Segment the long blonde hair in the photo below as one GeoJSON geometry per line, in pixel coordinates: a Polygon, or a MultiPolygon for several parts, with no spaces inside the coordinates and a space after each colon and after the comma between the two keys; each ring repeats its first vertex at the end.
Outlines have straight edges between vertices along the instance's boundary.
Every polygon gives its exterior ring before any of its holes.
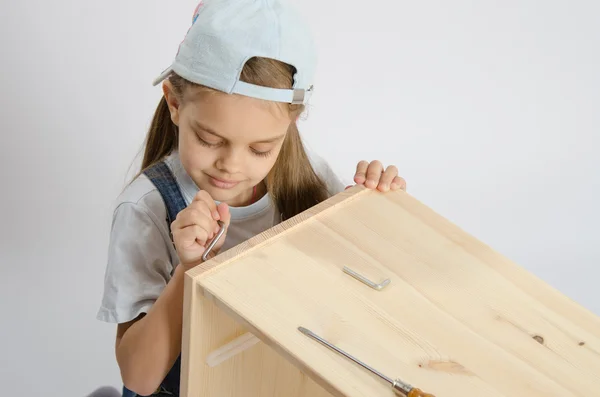
{"type": "MultiPolygon", "coordinates": [[[[305,109],[304,105],[292,104],[283,104],[287,109],[291,122],[280,152],[273,167],[267,176],[266,181],[267,190],[281,215],[282,220],[288,219],[324,200],[328,197],[326,185],[316,174],[305,151],[296,123],[297,118],[305,109]]],[[[143,158],[140,173],[160,161],[178,147],[178,128],[172,121],[167,103],[163,95],[158,105],[154,115],[146,138],[143,158]]],[[[248,83],[276,88],[291,88],[295,69],[291,66],[275,60],[264,58],[254,57],[247,61],[239,79],[248,83]]],[[[169,78],[176,95],[181,97],[186,88],[191,86],[211,91],[212,89],[190,82],[173,73],[169,78]]]]}

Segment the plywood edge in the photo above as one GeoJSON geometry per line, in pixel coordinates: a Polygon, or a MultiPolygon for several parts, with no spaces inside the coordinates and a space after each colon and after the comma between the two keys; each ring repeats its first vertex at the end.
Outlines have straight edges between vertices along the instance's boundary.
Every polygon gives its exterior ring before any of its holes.
{"type": "Polygon", "coordinates": [[[192,350],[194,341],[192,333],[197,326],[198,319],[196,314],[197,296],[197,287],[191,277],[185,274],[184,279],[183,312],[182,325],[181,356],[181,367],[180,392],[181,396],[190,396],[190,370],[194,367],[190,353],[192,350]]]}
{"type": "Polygon", "coordinates": [[[306,221],[322,213],[336,209],[341,205],[345,205],[354,199],[366,194],[393,194],[396,192],[390,192],[384,193],[368,189],[361,185],[356,185],[325,200],[287,220],[280,223],[251,238],[203,263],[187,271],[186,275],[197,282],[202,278],[207,276],[229,264],[246,254],[265,245],[270,243],[301,225],[306,221]]]}

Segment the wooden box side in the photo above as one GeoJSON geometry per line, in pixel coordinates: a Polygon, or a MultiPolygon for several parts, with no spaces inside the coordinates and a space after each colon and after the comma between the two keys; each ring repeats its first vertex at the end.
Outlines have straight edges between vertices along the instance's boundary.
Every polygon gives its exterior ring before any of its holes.
{"type": "Polygon", "coordinates": [[[193,284],[193,279],[187,278],[185,310],[189,314],[184,327],[181,374],[180,397],[206,397],[210,396],[229,397],[333,397],[328,391],[300,370],[284,356],[248,333],[248,329],[238,322],[227,312],[218,307],[210,297],[204,297],[199,287],[193,284]],[[244,350],[215,364],[208,365],[207,358],[213,353],[234,340],[244,337],[249,334],[244,350]]]}
{"type": "Polygon", "coordinates": [[[367,197],[372,193],[357,187],[220,255],[188,274],[189,290],[212,303],[231,319],[256,335],[275,352],[334,395],[369,395],[368,391],[391,396],[391,390],[381,388],[353,365],[292,333],[289,320],[284,332],[271,324],[286,320],[265,298],[255,296],[253,305],[264,306],[259,313],[240,299],[245,295],[236,293],[250,285],[241,278],[248,277],[269,289],[268,282],[283,274],[288,280],[292,274],[307,286],[307,275],[281,267],[274,259],[282,260],[287,248],[277,253],[273,249],[291,236],[305,240],[285,243],[296,247],[295,252],[311,263],[309,277],[315,277],[320,289],[306,299],[321,299],[325,306],[334,301],[340,308],[329,312],[335,320],[324,320],[324,311],[313,304],[299,319],[329,336],[392,376],[406,377],[445,392],[445,396],[460,396],[459,386],[495,397],[510,391],[535,396],[577,395],[584,390],[600,390],[600,378],[593,368],[600,368],[600,319],[594,315],[403,192],[367,197]],[[339,276],[338,258],[332,258],[333,251],[307,252],[319,238],[313,232],[348,250],[339,260],[367,269],[377,268],[392,275],[392,285],[381,294],[339,276]],[[330,296],[327,291],[326,280],[336,280],[330,296]],[[395,251],[400,263],[380,248],[395,251]],[[261,268],[259,276],[253,275],[249,265],[261,268]],[[390,213],[402,227],[390,223],[390,213]],[[383,209],[363,208],[381,203],[383,209]],[[365,324],[364,320],[375,321],[380,325],[365,324]],[[496,360],[501,370],[491,369],[496,360]],[[398,236],[380,236],[396,231],[398,236]],[[375,354],[364,345],[375,346],[375,354]],[[384,351],[387,343],[394,353],[384,351]],[[360,337],[372,338],[360,344],[360,337]],[[352,241],[361,246],[355,250],[352,241]],[[384,335],[379,342],[372,339],[384,335]]]}
{"type": "Polygon", "coordinates": [[[234,357],[212,368],[207,365],[206,358],[209,354],[252,330],[254,335],[260,335],[263,341],[268,339],[244,319],[237,316],[202,288],[199,280],[209,275],[211,271],[234,261],[241,256],[302,224],[302,222],[327,209],[336,208],[365,189],[359,186],[355,186],[330,198],[234,247],[187,272],[185,277],[181,367],[181,396],[258,397],[278,397],[283,395],[291,397],[331,397],[336,391],[325,382],[315,383],[316,374],[308,375],[297,367],[289,361],[288,356],[279,351],[277,344],[260,342],[234,357]]]}

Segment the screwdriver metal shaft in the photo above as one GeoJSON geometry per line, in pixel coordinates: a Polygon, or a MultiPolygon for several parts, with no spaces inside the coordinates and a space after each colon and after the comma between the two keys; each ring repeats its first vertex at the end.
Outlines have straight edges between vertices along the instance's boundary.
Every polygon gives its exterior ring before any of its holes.
{"type": "Polygon", "coordinates": [[[393,391],[398,395],[405,397],[435,397],[434,395],[422,392],[420,389],[415,388],[399,379],[394,380],[385,375],[363,362],[342,350],[311,331],[304,327],[298,327],[298,330],[304,334],[316,340],[326,346],[339,353],[365,368],[391,384],[393,391]]]}

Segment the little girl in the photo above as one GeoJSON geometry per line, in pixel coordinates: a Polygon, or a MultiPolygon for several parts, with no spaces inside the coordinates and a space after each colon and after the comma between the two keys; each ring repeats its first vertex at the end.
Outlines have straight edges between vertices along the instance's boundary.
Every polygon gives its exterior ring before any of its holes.
{"type": "MultiPolygon", "coordinates": [[[[223,224],[225,232],[210,251],[212,256],[242,242],[344,190],[343,184],[319,156],[304,149],[296,122],[312,92],[316,58],[308,28],[291,6],[281,0],[206,0],[196,8],[191,26],[171,66],[155,80],[154,85],[162,83],[163,94],[148,133],[141,171],[119,196],[113,216],[103,298],[97,319],[117,324],[116,357],[124,384],[123,396],[178,396],[181,341],[184,273],[201,262],[206,248],[223,224]]],[[[354,181],[374,190],[405,189],[405,183],[394,166],[385,167],[378,161],[357,163],[354,181]]]]}

